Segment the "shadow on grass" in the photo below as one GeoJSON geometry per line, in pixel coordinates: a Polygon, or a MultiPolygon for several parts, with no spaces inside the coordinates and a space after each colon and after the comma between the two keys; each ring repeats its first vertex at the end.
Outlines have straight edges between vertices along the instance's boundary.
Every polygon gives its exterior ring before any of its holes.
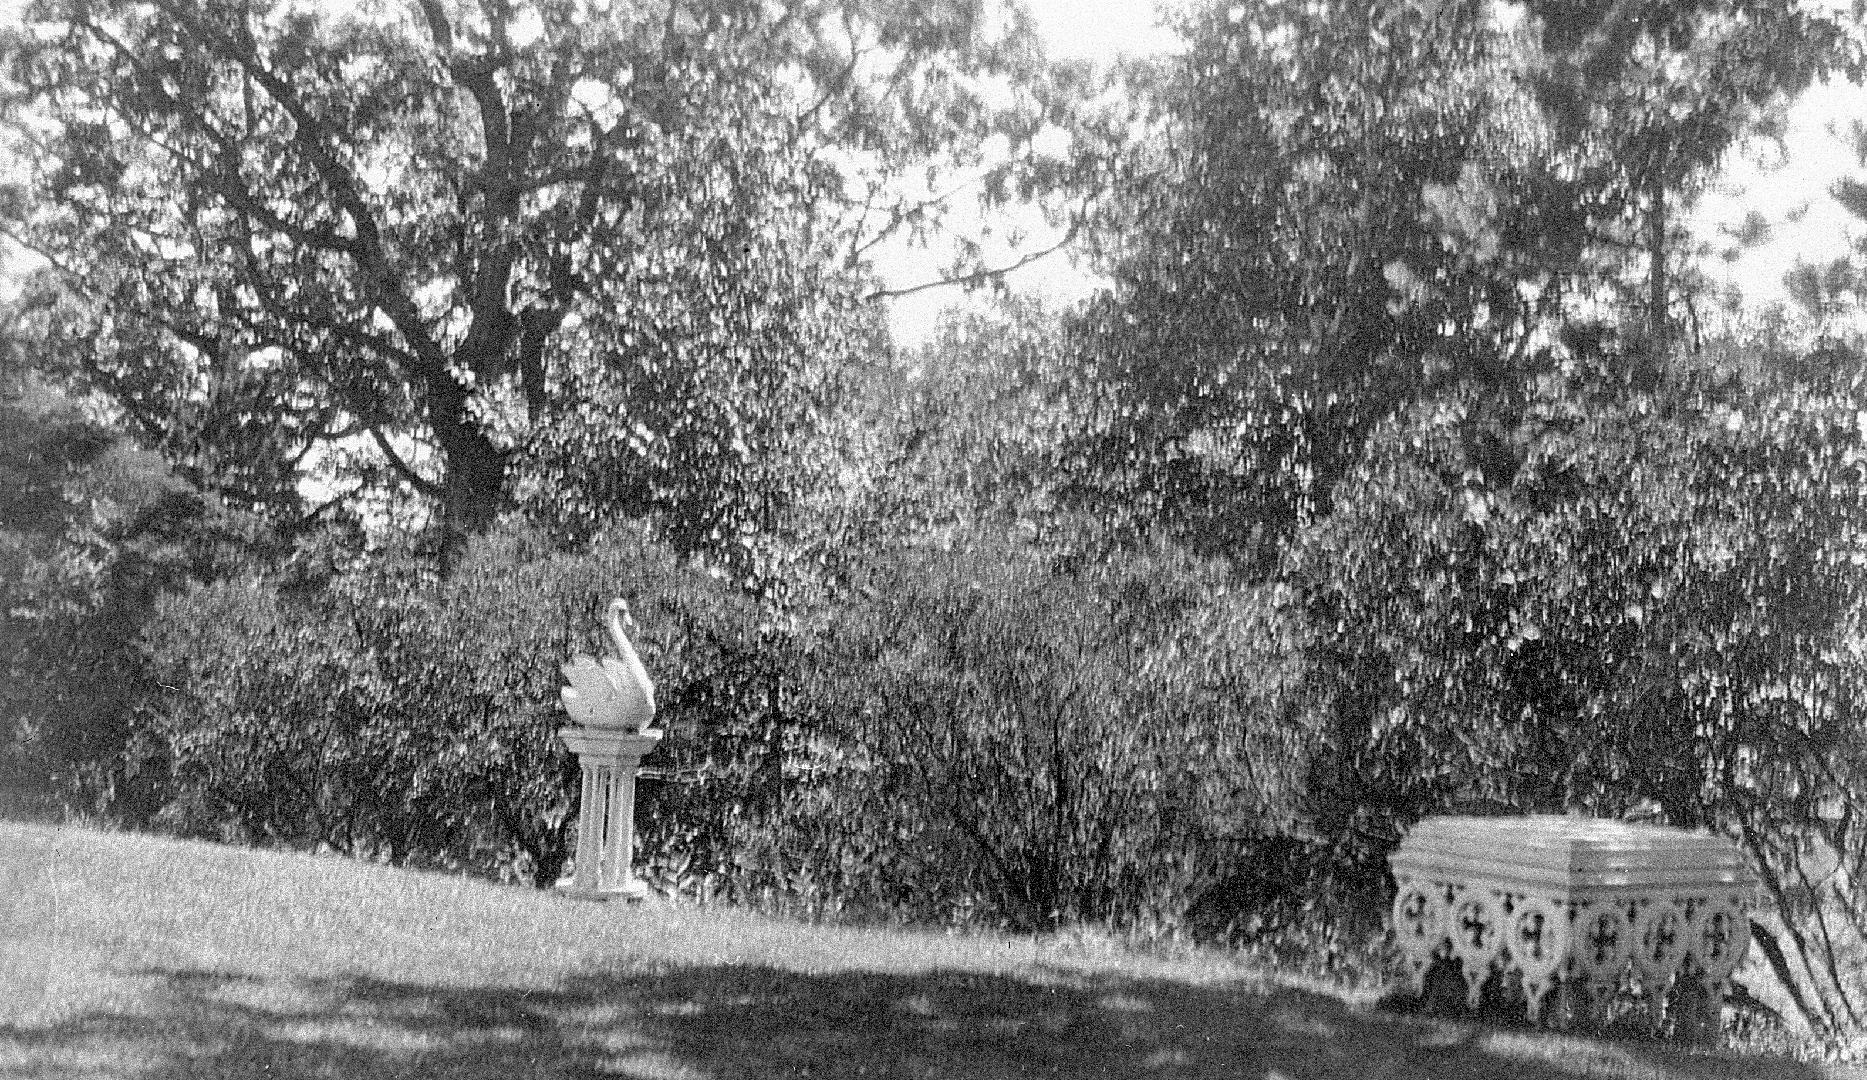
{"type": "Polygon", "coordinates": [[[180,970],[136,973],[147,992],[121,1011],[92,1011],[43,1027],[0,1027],[0,1075],[36,1077],[132,1075],[153,1080],[225,1077],[424,1077],[483,1080],[523,1077],[922,1077],[939,1078],[1114,1077],[1390,1080],[1467,1077],[1542,1080],[1583,1077],[1804,1079],[1823,1074],[1792,1062],[1718,1058],[1654,1044],[1597,1043],[1351,1009],[1336,998],[1283,988],[1219,987],[1053,971],[1021,978],[943,970],[914,975],[847,972],[804,974],[765,966],[672,966],[588,974],[549,990],[409,985],[372,979],[303,980],[180,970]]]}

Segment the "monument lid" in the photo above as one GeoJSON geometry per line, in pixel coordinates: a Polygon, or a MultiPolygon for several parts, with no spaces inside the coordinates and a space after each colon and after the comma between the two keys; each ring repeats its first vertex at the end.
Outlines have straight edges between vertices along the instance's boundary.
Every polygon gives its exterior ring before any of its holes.
{"type": "Polygon", "coordinates": [[[1431,876],[1436,872],[1571,891],[1608,888],[1717,884],[1751,886],[1755,879],[1744,854],[1733,841],[1710,833],[1602,819],[1557,815],[1531,815],[1515,817],[1442,816],[1424,819],[1406,836],[1389,860],[1395,870],[1431,876]]]}

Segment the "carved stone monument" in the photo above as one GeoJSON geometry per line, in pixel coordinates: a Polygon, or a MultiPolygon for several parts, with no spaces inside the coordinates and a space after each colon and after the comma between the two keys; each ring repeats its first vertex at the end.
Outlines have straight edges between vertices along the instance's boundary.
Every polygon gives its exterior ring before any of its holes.
{"type": "Polygon", "coordinates": [[[561,668],[571,685],[561,689],[561,699],[574,724],[559,730],[558,735],[579,758],[583,770],[577,844],[573,876],[558,886],[566,895],[578,898],[639,900],[647,894],[646,885],[632,875],[635,779],[640,760],[658,744],[664,732],[647,730],[655,711],[652,683],[623,629],[629,614],[625,601],[616,598],[609,605],[608,630],[617,655],[598,659],[579,654],[561,668]]]}
{"type": "Polygon", "coordinates": [[[1749,946],[1748,913],[1754,899],[1755,877],[1735,843],[1706,833],[1585,818],[1546,815],[1506,818],[1442,817],[1424,819],[1389,858],[1398,889],[1392,912],[1396,942],[1405,957],[1416,995],[1433,964],[1453,966],[1463,978],[1469,1006],[1478,1005],[1484,985],[1495,976],[1520,986],[1529,1020],[1602,1022],[1614,1001],[1629,997],[1642,1001],[1656,1023],[1663,1013],[1674,1020],[1714,1021],[1728,981],[1749,946]],[[1552,989],[1561,1008],[1545,1008],[1552,989]]]}

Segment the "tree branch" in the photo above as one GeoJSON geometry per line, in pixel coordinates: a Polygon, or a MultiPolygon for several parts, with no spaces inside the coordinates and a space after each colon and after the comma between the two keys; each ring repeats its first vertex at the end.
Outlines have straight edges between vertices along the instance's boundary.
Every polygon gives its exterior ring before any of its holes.
{"type": "Polygon", "coordinates": [[[929,210],[946,202],[958,194],[972,187],[988,182],[994,175],[1009,171],[1014,163],[1007,161],[991,167],[977,176],[956,184],[947,190],[914,204],[898,206],[890,212],[890,220],[865,242],[853,243],[845,262],[845,267],[853,267],[859,258],[892,235],[903,225],[922,216],[929,210]]]}
{"type": "Polygon", "coordinates": [[[254,290],[262,308],[284,323],[299,325],[313,331],[329,334],[346,343],[399,365],[412,367],[416,365],[415,357],[389,340],[336,318],[303,308],[292,307],[279,298],[277,284],[259,263],[257,255],[248,247],[243,253],[241,280],[254,290]]]}
{"type": "Polygon", "coordinates": [[[367,485],[359,484],[346,491],[341,492],[302,513],[292,527],[294,531],[301,532],[309,527],[326,512],[363,492],[367,485]]]}
{"type": "Polygon", "coordinates": [[[470,317],[466,335],[454,352],[480,377],[503,375],[503,362],[519,332],[519,323],[509,308],[507,293],[516,259],[507,240],[507,223],[518,213],[522,189],[518,182],[512,110],[494,75],[511,61],[507,25],[511,9],[496,0],[481,0],[480,8],[487,19],[493,43],[491,51],[474,57],[456,54],[452,31],[436,0],[420,1],[450,77],[474,102],[479,119],[484,154],[476,178],[485,213],[485,245],[477,252],[463,244],[456,269],[465,286],[470,317]]]}
{"type": "Polygon", "coordinates": [[[330,145],[331,135],[299,98],[285,78],[260,61],[249,31],[243,42],[205,22],[193,4],[180,0],[150,0],[157,7],[221,57],[238,67],[272,99],[298,127],[294,143],[302,150],[343,213],[351,219],[358,249],[353,254],[373,303],[387,315],[411,346],[412,374],[433,385],[456,388],[446,357],[411,297],[399,286],[380,229],[362,194],[355,177],[336,157],[330,145]]]}
{"type": "MultiPolygon", "coordinates": [[[[356,255],[355,242],[333,231],[288,221],[251,192],[236,166],[232,170],[208,164],[169,140],[119,107],[112,109],[120,119],[148,143],[194,170],[206,186],[231,206],[289,238],[312,247],[352,256],[356,255]]],[[[175,116],[216,147],[224,159],[238,160],[239,152],[234,140],[226,133],[217,129],[204,113],[185,104],[165,87],[134,52],[101,26],[87,21],[81,26],[92,37],[107,46],[135,71],[139,88],[160,100],[175,116]]]]}
{"type": "MultiPolygon", "coordinates": [[[[801,127],[806,124],[814,124],[822,109],[836,96],[847,91],[862,57],[871,51],[862,47],[849,11],[846,7],[843,11],[843,23],[850,45],[851,53],[848,61],[810,107],[794,118],[794,123],[801,127]]],[[[792,12],[787,10],[786,19],[790,18],[792,12]]]]}
{"type": "Polygon", "coordinates": [[[452,28],[445,12],[438,0],[418,0],[418,6],[427,24],[431,37],[442,56],[451,62],[454,46],[452,28]]]}
{"type": "Polygon", "coordinates": [[[441,485],[429,480],[418,473],[395,451],[378,427],[370,426],[368,432],[392,469],[422,495],[432,498],[439,498],[444,493],[441,485]]]}
{"type": "Polygon", "coordinates": [[[1041,250],[1028,254],[1005,266],[994,268],[985,268],[954,278],[945,278],[897,289],[878,289],[864,296],[863,301],[894,299],[938,288],[949,287],[964,287],[999,278],[1050,255],[1071,243],[1081,228],[1079,218],[1058,242],[1041,250]]]}

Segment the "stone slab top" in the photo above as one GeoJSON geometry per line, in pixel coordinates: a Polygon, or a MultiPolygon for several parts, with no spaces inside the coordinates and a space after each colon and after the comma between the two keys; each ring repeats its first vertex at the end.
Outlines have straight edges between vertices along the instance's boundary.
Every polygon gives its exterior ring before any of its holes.
{"type": "Polygon", "coordinates": [[[559,729],[557,734],[571,750],[582,757],[597,758],[613,758],[621,760],[639,759],[659,744],[664,734],[662,730],[638,732],[613,728],[570,726],[559,729]]]}
{"type": "Polygon", "coordinates": [[[1515,817],[1442,816],[1423,819],[1403,840],[1389,860],[1395,872],[1421,877],[1453,877],[1571,893],[1648,888],[1715,886],[1754,887],[1755,877],[1744,854],[1732,840],[1706,832],[1567,815],[1527,815],[1515,817]]]}

